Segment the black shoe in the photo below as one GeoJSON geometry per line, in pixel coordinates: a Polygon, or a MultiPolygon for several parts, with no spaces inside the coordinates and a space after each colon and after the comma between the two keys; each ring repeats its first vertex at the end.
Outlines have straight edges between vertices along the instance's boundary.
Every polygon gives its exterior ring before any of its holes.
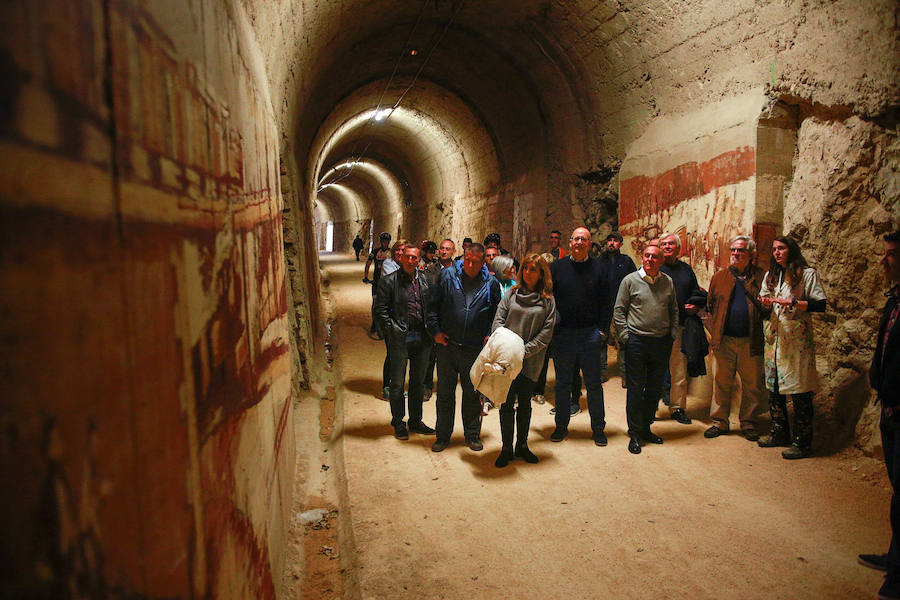
{"type": "Polygon", "coordinates": [[[604,431],[598,431],[593,433],[592,438],[596,446],[608,446],[608,441],[604,431]]]}
{"type": "Polygon", "coordinates": [[[422,421],[417,423],[409,423],[409,431],[415,433],[425,435],[433,435],[436,433],[434,429],[426,425],[422,421]]]}
{"type": "Polygon", "coordinates": [[[728,431],[721,429],[718,426],[714,425],[707,429],[704,433],[704,437],[709,439],[728,434],[728,431]]]}
{"type": "Polygon", "coordinates": [[[803,449],[796,445],[792,444],[791,446],[782,452],[782,457],[789,460],[800,459],[808,457],[810,453],[809,449],[803,449]]]}
{"type": "Polygon", "coordinates": [[[768,435],[760,438],[757,442],[759,446],[764,448],[773,447],[786,447],[791,445],[790,441],[784,438],[776,436],[768,435]]]}
{"type": "Polygon", "coordinates": [[[535,464],[539,462],[539,458],[531,452],[527,445],[523,444],[517,446],[515,450],[515,456],[520,458],[528,463],[535,464]]]}
{"type": "Polygon", "coordinates": [[[897,576],[892,577],[889,573],[885,578],[884,582],[880,588],[877,596],[879,600],[900,600],[900,583],[897,582],[897,576]]]}
{"type": "Polygon", "coordinates": [[[691,419],[687,416],[683,409],[677,407],[671,414],[671,418],[676,421],[682,424],[688,425],[692,423],[691,419]]]}
{"type": "Polygon", "coordinates": [[[576,403],[571,405],[570,406],[570,418],[575,416],[581,412],[580,405],[581,404],[576,403]]]}
{"type": "Polygon", "coordinates": [[[479,437],[473,437],[466,440],[466,445],[473,451],[479,451],[483,450],[483,444],[479,437]]]}
{"type": "Polygon", "coordinates": [[[659,436],[651,432],[642,437],[642,441],[647,443],[658,444],[663,444],[663,439],[659,436]]]}
{"type": "Polygon", "coordinates": [[[867,567],[881,571],[887,571],[888,565],[888,558],[887,554],[882,554],[878,555],[874,554],[860,554],[858,557],[858,562],[867,567]]]}
{"type": "Polygon", "coordinates": [[[502,449],[500,453],[495,461],[495,467],[500,468],[504,468],[513,460],[514,456],[513,451],[506,449],[502,449]]]}
{"type": "Polygon", "coordinates": [[[449,441],[437,439],[432,445],[431,448],[432,452],[440,452],[446,449],[449,445],[449,441]]]}
{"type": "Polygon", "coordinates": [[[639,441],[636,437],[631,437],[628,447],[629,452],[633,454],[640,454],[642,450],[641,449],[641,445],[639,441]]]}
{"type": "Polygon", "coordinates": [[[745,439],[751,442],[757,442],[760,438],[759,433],[755,429],[750,428],[744,429],[741,433],[745,439]]]}
{"type": "Polygon", "coordinates": [[[566,438],[568,433],[567,429],[559,427],[556,427],[552,434],[551,433],[550,440],[553,442],[561,442],[566,438]]]}
{"type": "Polygon", "coordinates": [[[400,423],[394,427],[394,437],[400,440],[409,440],[409,434],[405,423],[400,423]]]}

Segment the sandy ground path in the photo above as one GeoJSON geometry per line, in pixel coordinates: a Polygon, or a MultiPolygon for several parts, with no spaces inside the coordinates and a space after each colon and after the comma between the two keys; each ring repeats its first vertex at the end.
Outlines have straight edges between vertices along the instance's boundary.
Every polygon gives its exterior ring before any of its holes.
{"type": "MultiPolygon", "coordinates": [[[[586,411],[573,418],[568,439],[556,445],[548,440],[554,426],[549,404],[534,407],[529,445],[542,461],[534,466],[517,460],[503,470],[492,465],[501,445],[496,410],[483,420],[484,452],[474,453],[464,446],[458,414],[451,446],[439,455],[429,450],[434,438],[414,434],[404,442],[393,439],[388,404],[379,399],[384,343],[368,339],[370,288],[361,283],[363,263],[344,256],[322,255],[338,317],[336,360],[341,377],[337,393],[344,403],[343,456],[349,505],[341,510],[354,535],[359,588],[362,598],[541,598],[761,598],[822,599],[875,598],[882,574],[856,564],[857,553],[886,550],[890,536],[888,521],[889,487],[881,465],[873,459],[845,454],[787,462],[777,449],[762,449],[736,435],[705,440],[708,408],[694,398],[688,409],[695,422],[687,427],[664,418],[653,427],[666,443],[647,447],[636,457],[626,451],[624,393],[616,376],[605,384],[609,445],[603,449],[592,444],[586,411]]],[[[433,400],[425,405],[425,423],[435,423],[433,400]]]]}

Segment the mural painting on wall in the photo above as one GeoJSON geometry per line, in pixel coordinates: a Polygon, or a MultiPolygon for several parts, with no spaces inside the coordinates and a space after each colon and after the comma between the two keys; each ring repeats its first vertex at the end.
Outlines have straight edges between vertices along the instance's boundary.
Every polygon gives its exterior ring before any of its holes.
{"type": "MultiPolygon", "coordinates": [[[[174,273],[176,305],[160,307],[178,314],[177,342],[188,366],[184,375],[196,420],[197,450],[203,457],[198,497],[185,498],[186,503],[203,502],[204,519],[192,533],[194,546],[206,546],[207,585],[214,591],[218,583],[217,566],[228,556],[255,556],[248,579],[256,598],[275,597],[265,546],[247,515],[232,468],[237,465],[250,408],[269,398],[279,421],[272,439],[276,463],[290,404],[288,352],[286,287],[277,154],[278,136],[263,103],[245,102],[243,116],[233,115],[228,103],[197,66],[178,56],[170,40],[157,34],[163,30],[141,9],[112,14],[119,22],[113,31],[115,117],[117,136],[117,158],[128,186],[124,195],[136,204],[148,196],[156,199],[125,219],[129,235],[138,236],[148,229],[159,240],[169,231],[177,229],[162,258],[135,253],[134,263],[166,259],[174,273]],[[246,164],[243,149],[258,158],[246,164]]],[[[250,77],[243,77],[240,82],[255,98],[250,77]]],[[[176,431],[160,432],[161,437],[184,435],[176,431]]]]}
{"type": "Polygon", "coordinates": [[[513,222],[513,229],[510,250],[513,256],[523,257],[529,249],[529,242],[531,235],[531,219],[533,195],[528,194],[523,196],[518,197],[514,203],[513,222]]]}
{"type": "Polygon", "coordinates": [[[728,266],[730,259],[728,244],[735,235],[755,233],[751,215],[743,208],[754,199],[755,151],[745,147],[716,157],[704,163],[686,163],[654,176],[636,176],[622,181],[620,195],[620,229],[625,236],[630,237],[632,251],[639,257],[647,243],[665,232],[676,233],[681,241],[681,259],[691,264],[702,284],[706,284],[715,272],[728,266]]]}

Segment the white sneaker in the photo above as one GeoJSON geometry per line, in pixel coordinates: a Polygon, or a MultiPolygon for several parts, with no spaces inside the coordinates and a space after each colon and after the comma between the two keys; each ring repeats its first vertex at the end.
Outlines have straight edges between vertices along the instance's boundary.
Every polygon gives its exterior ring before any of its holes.
{"type": "Polygon", "coordinates": [[[537,394],[532,396],[531,400],[536,403],[539,404],[544,404],[545,400],[544,396],[540,394],[537,394]]]}

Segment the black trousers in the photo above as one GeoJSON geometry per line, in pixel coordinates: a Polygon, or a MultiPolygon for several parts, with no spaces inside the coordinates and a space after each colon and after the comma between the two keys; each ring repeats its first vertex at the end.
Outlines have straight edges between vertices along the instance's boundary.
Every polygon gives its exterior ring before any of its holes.
{"type": "Polygon", "coordinates": [[[880,429],[886,467],[893,490],[890,506],[890,519],[892,534],[888,555],[888,567],[887,580],[896,584],[900,584],[900,540],[897,533],[900,532],[900,499],[897,494],[898,485],[900,485],[900,424],[893,418],[886,417],[882,412],[880,424],[880,429]]]}
{"type": "Polygon", "coordinates": [[[481,429],[481,401],[471,382],[469,372],[480,351],[480,348],[463,346],[451,343],[446,346],[436,345],[437,357],[436,440],[449,442],[454,428],[456,401],[456,388],[458,380],[462,388],[462,422],[466,440],[479,437],[481,429]]]}
{"type": "MultiPolygon", "coordinates": [[[[383,364],[382,379],[382,390],[390,388],[392,375],[391,358],[391,351],[389,339],[385,337],[384,341],[386,352],[383,364]]],[[[401,382],[401,390],[402,388],[402,380],[401,382]]]]}
{"type": "Polygon", "coordinates": [[[532,413],[531,396],[534,389],[534,382],[520,373],[513,381],[505,401],[499,408],[499,417],[503,450],[513,450],[514,428],[518,430],[518,436],[516,442],[517,447],[527,444],[528,435],[532,413]],[[516,409],[516,399],[519,403],[516,409]]]}
{"type": "Polygon", "coordinates": [[[793,444],[804,450],[808,451],[811,447],[813,439],[813,417],[814,413],[813,404],[813,391],[790,395],[794,410],[794,419],[793,436],[791,436],[791,429],[788,418],[787,407],[787,396],[779,392],[776,378],[775,391],[769,391],[769,404],[771,420],[771,434],[774,438],[784,441],[791,440],[793,444]]]}
{"type": "MultiPolygon", "coordinates": [[[[552,353],[552,340],[544,356],[542,367],[537,380],[534,386],[533,394],[545,395],[546,382],[550,360],[552,353]]],[[[573,378],[571,391],[573,400],[581,397],[582,379],[580,367],[576,357],[575,368],[575,373],[573,378]]]]}
{"type": "Polygon", "coordinates": [[[409,391],[408,395],[409,423],[421,423],[424,387],[423,383],[432,344],[431,338],[423,332],[402,340],[394,340],[395,335],[389,336],[388,350],[391,371],[390,380],[390,395],[391,421],[392,426],[402,424],[405,416],[404,387],[408,363],[409,369],[409,391]]]}
{"type": "Polygon", "coordinates": [[[663,382],[664,376],[668,369],[670,355],[674,339],[668,335],[656,338],[638,335],[631,333],[624,345],[624,353],[628,368],[626,374],[627,380],[626,411],[629,437],[644,437],[650,433],[650,425],[654,417],[663,382]]]}

